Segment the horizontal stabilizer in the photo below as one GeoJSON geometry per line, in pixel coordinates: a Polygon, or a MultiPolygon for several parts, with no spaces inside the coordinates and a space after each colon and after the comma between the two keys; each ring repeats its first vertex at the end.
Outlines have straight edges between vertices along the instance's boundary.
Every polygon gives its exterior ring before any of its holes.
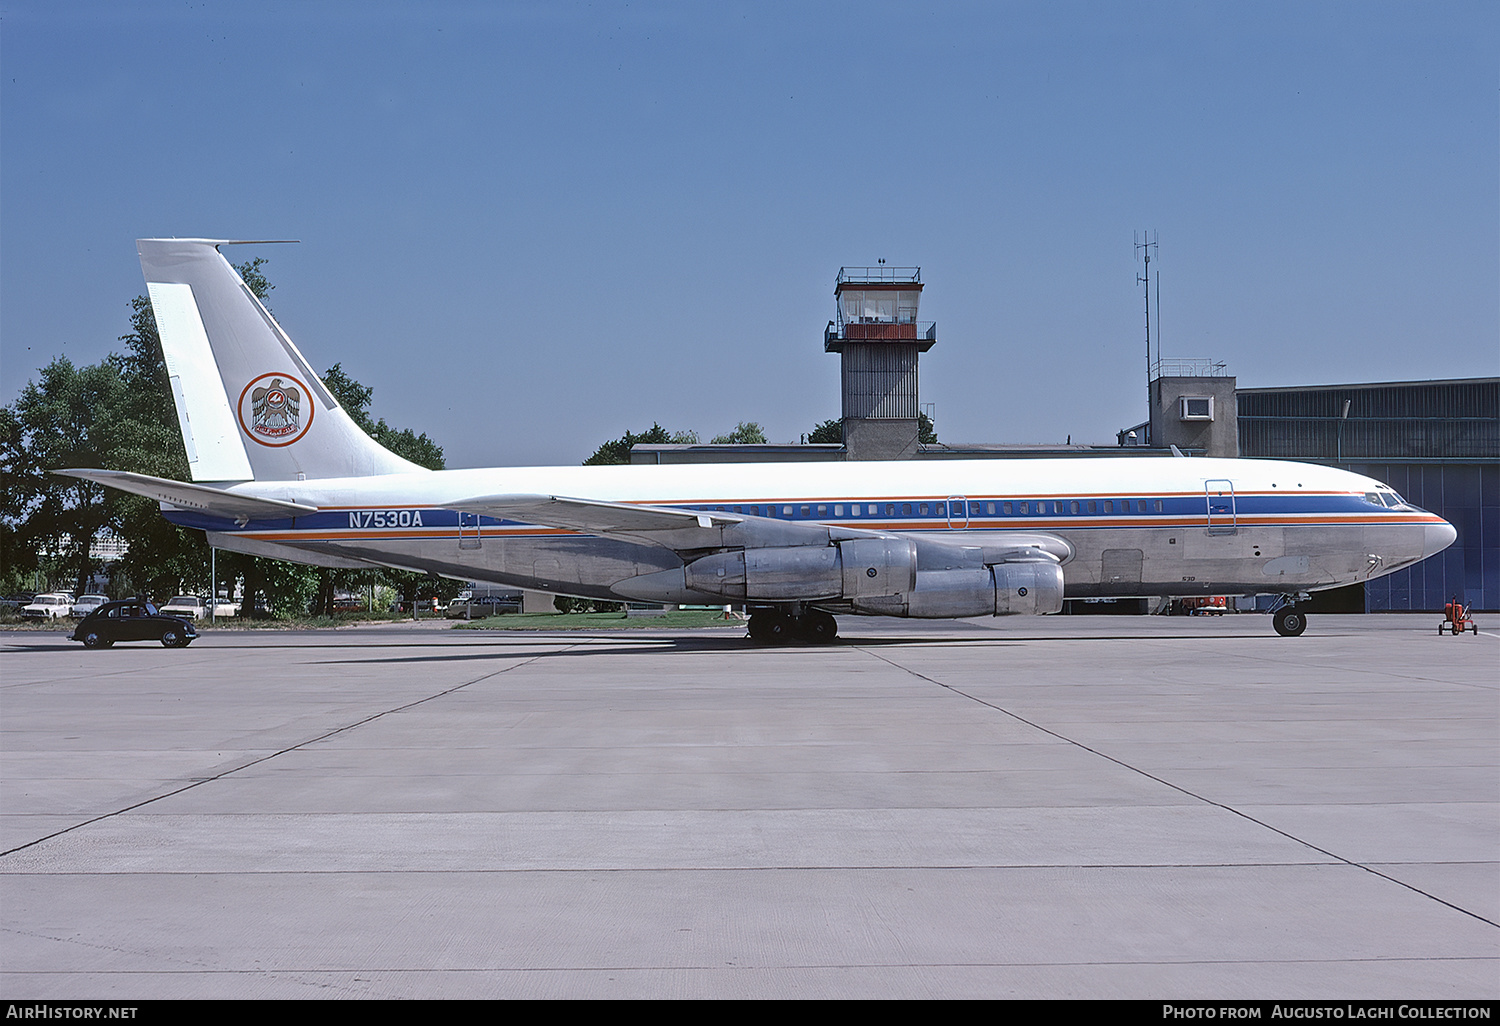
{"type": "Polygon", "coordinates": [[[129,472],[94,469],[66,469],[53,471],[57,474],[91,481],[124,491],[154,499],[184,509],[197,510],[238,520],[261,519],[280,519],[315,512],[317,507],[292,502],[241,495],[214,488],[129,472]]]}
{"type": "Polygon", "coordinates": [[[742,522],[745,517],[724,513],[700,513],[666,507],[627,504],[538,494],[515,494],[474,497],[444,505],[467,512],[546,526],[570,529],[596,535],[635,537],[654,531],[676,531],[695,528],[713,529],[742,522]]]}

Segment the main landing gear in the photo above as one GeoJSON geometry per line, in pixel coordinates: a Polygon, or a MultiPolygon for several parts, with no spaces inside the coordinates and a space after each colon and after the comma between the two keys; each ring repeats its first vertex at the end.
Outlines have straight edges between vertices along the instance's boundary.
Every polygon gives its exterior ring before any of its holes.
{"type": "Polygon", "coordinates": [[[760,643],[767,644],[783,643],[792,640],[818,644],[831,642],[837,637],[837,626],[835,618],[830,613],[814,609],[793,613],[780,609],[764,609],[752,612],[748,628],[750,637],[760,643]]]}

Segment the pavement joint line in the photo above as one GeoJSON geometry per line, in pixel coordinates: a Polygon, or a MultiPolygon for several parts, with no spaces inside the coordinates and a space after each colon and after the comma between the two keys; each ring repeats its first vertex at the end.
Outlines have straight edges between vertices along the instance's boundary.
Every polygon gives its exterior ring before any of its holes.
{"type": "Polygon", "coordinates": [[[1014,712],[895,661],[876,651],[859,649],[863,652],[919,679],[940,687],[979,705],[989,708],[1025,725],[1122,767],[1196,800],[1225,811],[1344,864],[1354,867],[1386,880],[1488,925],[1500,928],[1500,923],[1448,901],[1370,866],[1340,855],[1257,818],[1243,811],[1195,792],[1028,719],[1014,712]]]}
{"type": "MultiPolygon", "coordinates": [[[[328,739],[392,714],[398,713],[452,694],[469,686],[522,667],[555,653],[547,652],[537,654],[441,691],[389,709],[382,710],[298,743],[254,759],[211,776],[193,780],[182,786],[110,812],[102,813],[12,848],[0,852],[0,859],[41,843],[106,819],[112,818],[225,777],[289,753],[328,739]]],[[[564,650],[578,646],[569,644],[564,650]]]]}
{"type": "MultiPolygon", "coordinates": [[[[1444,962],[1493,962],[1494,956],[1394,956],[1323,958],[1123,959],[1024,961],[976,961],[824,962],[748,963],[729,961],[721,963],[664,963],[645,965],[464,966],[436,966],[406,967],[398,966],[242,968],[182,969],[111,969],[87,970],[87,975],[118,976],[197,975],[248,975],[325,974],[329,975],[374,973],[395,974],[604,972],[712,971],[729,970],[777,972],[786,970],[851,969],[1021,968],[1116,966],[1154,966],[1321,965],[1444,962]]],[[[78,971],[27,970],[27,975],[79,975],[78,971]]],[[[1480,1004],[1490,999],[1477,999],[1467,1003],[1480,1004]]]]}
{"type": "MultiPolygon", "coordinates": [[[[772,872],[835,872],[902,873],[909,871],[934,872],[1028,872],[1040,870],[1063,870],[1068,872],[1251,869],[1289,869],[1298,868],[1363,869],[1350,863],[1321,860],[1304,862],[1184,863],[1169,862],[1109,863],[990,863],[956,864],[911,863],[881,864],[790,864],[731,866],[657,864],[653,865],[572,867],[568,866],[484,867],[455,870],[448,868],[404,868],[285,869],[255,870],[257,877],[375,876],[466,875],[480,876],[592,874],[603,875],[655,874],[665,872],[685,872],[705,874],[756,874],[772,872]]],[[[244,870],[126,870],[96,872],[80,870],[26,870],[26,876],[101,878],[106,877],[243,877],[244,870]]],[[[1417,863],[1416,865],[1485,865],[1489,863],[1417,863]]]]}

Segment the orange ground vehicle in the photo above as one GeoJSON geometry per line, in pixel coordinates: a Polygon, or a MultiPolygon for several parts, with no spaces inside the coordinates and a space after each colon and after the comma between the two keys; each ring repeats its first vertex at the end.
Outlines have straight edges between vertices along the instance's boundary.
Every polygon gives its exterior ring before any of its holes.
{"type": "Polygon", "coordinates": [[[1438,625],[1438,633],[1451,632],[1455,637],[1467,630],[1477,635],[1477,626],[1469,615],[1469,607],[1455,599],[1445,605],[1445,620],[1438,625]]]}

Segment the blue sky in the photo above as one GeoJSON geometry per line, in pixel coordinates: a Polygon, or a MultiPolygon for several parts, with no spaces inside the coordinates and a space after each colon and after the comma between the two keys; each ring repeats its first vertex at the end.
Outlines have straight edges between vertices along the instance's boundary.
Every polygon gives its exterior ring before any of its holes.
{"type": "Polygon", "coordinates": [[[132,240],[151,235],[301,239],[301,244],[234,252],[267,257],[274,312],[316,368],[337,363],[375,390],[375,413],[434,436],[455,466],[581,462],[601,441],[657,422],[711,436],[753,419],[783,442],[838,414],[838,361],[820,346],[841,264],[921,264],[926,285],[921,318],[937,321],[939,344],[923,358],[921,390],[945,442],[1113,441],[1114,431],[1144,419],[1143,315],[1133,234],[1158,231],[1163,357],[1222,359],[1245,386],[1492,375],[1500,371],[1500,12],[1496,3],[377,3],[2,2],[0,6],[0,402],[7,402],[55,355],[92,363],[117,346],[142,283],[132,240]]]}

